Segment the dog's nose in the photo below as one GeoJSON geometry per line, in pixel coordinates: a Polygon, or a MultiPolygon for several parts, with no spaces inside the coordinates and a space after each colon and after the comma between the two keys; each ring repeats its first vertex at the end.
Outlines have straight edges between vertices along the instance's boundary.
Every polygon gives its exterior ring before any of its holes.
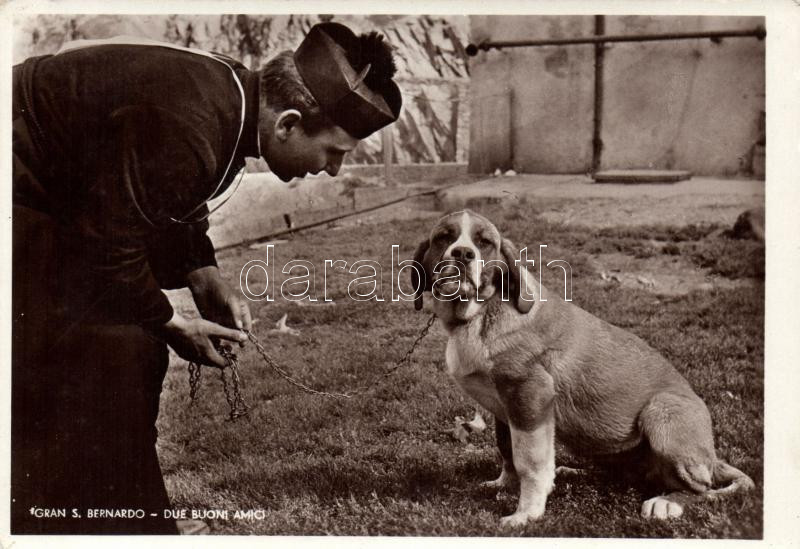
{"type": "Polygon", "coordinates": [[[463,246],[459,246],[452,249],[450,255],[455,259],[466,261],[470,261],[475,259],[475,251],[468,247],[463,246]]]}

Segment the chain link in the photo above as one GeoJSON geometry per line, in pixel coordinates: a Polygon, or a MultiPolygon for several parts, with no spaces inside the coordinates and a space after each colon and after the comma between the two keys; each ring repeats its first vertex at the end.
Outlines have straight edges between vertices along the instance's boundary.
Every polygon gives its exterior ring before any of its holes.
{"type": "MultiPolygon", "coordinates": [[[[239,363],[237,355],[227,346],[221,346],[217,350],[226,361],[226,366],[220,370],[220,378],[223,385],[223,390],[230,410],[229,415],[229,420],[234,421],[249,414],[249,408],[242,394],[243,383],[239,374],[239,363]],[[230,375],[226,374],[230,370],[230,375]]],[[[195,405],[197,401],[201,377],[201,366],[194,362],[188,362],[191,406],[195,405]]]]}
{"type": "Polygon", "coordinates": [[[191,404],[192,406],[196,405],[201,375],[201,369],[200,365],[194,362],[189,362],[188,365],[191,404]]]}
{"type": "MultiPolygon", "coordinates": [[[[230,409],[229,420],[234,421],[249,414],[249,407],[244,399],[241,390],[244,385],[239,374],[239,361],[237,356],[228,346],[221,346],[218,350],[225,359],[228,365],[220,370],[220,378],[222,382],[224,393],[230,409]]],[[[350,398],[355,395],[361,394],[375,386],[373,385],[346,393],[326,392],[311,387],[293,377],[280,366],[268,353],[260,341],[253,332],[245,330],[244,332],[252,343],[264,362],[269,367],[290,384],[304,392],[315,395],[333,398],[350,398]]],[[[409,363],[412,355],[419,344],[428,334],[436,319],[433,313],[405,355],[384,373],[384,378],[392,374],[405,364],[409,363]]],[[[193,361],[188,363],[190,394],[192,405],[196,402],[199,390],[201,374],[201,366],[193,361]]]]}
{"type": "Polygon", "coordinates": [[[311,394],[335,398],[350,398],[353,394],[337,393],[332,393],[314,389],[294,378],[281,368],[277,363],[267,352],[261,343],[253,333],[249,331],[245,331],[249,339],[254,345],[257,351],[265,363],[289,383],[303,391],[311,394]]]}
{"type": "Polygon", "coordinates": [[[234,421],[239,418],[248,416],[249,412],[249,407],[245,401],[242,394],[243,383],[239,374],[239,363],[237,355],[227,348],[222,348],[221,353],[228,363],[228,367],[220,370],[220,378],[223,384],[223,389],[230,409],[229,420],[234,421]],[[230,382],[226,372],[230,371],[230,382]]]}
{"type": "Polygon", "coordinates": [[[422,330],[404,356],[392,367],[384,374],[387,376],[391,374],[406,363],[409,362],[411,357],[419,343],[428,335],[429,331],[436,319],[436,315],[432,314],[429,318],[426,325],[422,330]]]}

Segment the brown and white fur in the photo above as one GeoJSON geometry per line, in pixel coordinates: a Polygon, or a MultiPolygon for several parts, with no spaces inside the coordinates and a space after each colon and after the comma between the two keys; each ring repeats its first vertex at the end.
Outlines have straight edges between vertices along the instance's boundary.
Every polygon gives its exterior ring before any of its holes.
{"type": "Polygon", "coordinates": [[[449,336],[446,349],[446,367],[458,386],[496,417],[497,440],[504,466],[498,479],[484,484],[499,488],[519,481],[520,496],[516,512],[502,519],[502,525],[517,526],[542,516],[555,479],[555,438],[578,454],[602,457],[642,450],[648,477],[669,493],[644,501],[641,516],[664,519],[680,516],[687,502],[753,487],[753,481],[742,472],[716,458],[709,410],[681,375],[661,355],[636,336],[598,318],[542,288],[527,270],[515,263],[520,251],[487,219],[467,210],[444,215],[418,248],[414,258],[424,267],[419,276],[412,268],[412,282],[416,291],[416,309],[422,309],[423,292],[433,291],[433,308],[449,336]],[[505,302],[500,290],[503,283],[511,295],[505,302]],[[487,264],[492,260],[502,260],[505,269],[499,264],[487,264]]]}

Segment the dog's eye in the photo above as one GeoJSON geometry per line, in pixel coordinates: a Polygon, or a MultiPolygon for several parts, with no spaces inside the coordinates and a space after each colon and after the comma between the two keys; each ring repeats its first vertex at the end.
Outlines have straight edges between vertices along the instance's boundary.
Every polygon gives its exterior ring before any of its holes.
{"type": "Polygon", "coordinates": [[[483,237],[478,237],[477,242],[478,246],[481,247],[489,247],[493,246],[493,242],[487,238],[483,237]]]}
{"type": "Polygon", "coordinates": [[[453,234],[451,231],[447,230],[443,230],[435,235],[434,239],[441,240],[448,239],[452,238],[453,234]]]}

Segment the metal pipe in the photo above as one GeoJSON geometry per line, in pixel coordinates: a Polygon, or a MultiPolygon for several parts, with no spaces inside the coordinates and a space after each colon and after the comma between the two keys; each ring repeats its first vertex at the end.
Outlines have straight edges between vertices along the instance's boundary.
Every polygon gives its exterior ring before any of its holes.
{"type": "Polygon", "coordinates": [[[387,207],[408,200],[424,196],[435,195],[440,192],[459,185],[459,182],[434,189],[414,193],[372,206],[339,214],[317,221],[298,226],[272,232],[262,236],[250,239],[246,239],[239,242],[223,245],[216,248],[217,252],[226,251],[232,249],[265,242],[281,236],[285,236],[291,234],[320,226],[343,219],[387,207]]]}
{"type": "Polygon", "coordinates": [[[754,37],[760,40],[765,39],[766,31],[762,25],[755,28],[747,30],[732,30],[678,33],[646,34],[616,35],[605,35],[575,38],[514,41],[484,41],[479,44],[469,44],[466,49],[466,53],[470,56],[476,56],[479,50],[487,51],[492,48],[532,47],[611,43],[615,42],[637,42],[700,39],[710,39],[715,42],[719,42],[722,38],[745,37],[754,37]]]}
{"type": "MultiPolygon", "coordinates": [[[[602,138],[602,114],[604,99],[604,57],[605,43],[595,43],[594,102],[593,135],[592,147],[593,145],[593,151],[591,171],[593,174],[598,171],[601,163],[601,156],[603,147],[602,138]]],[[[595,16],[595,35],[599,36],[603,36],[605,32],[605,18],[602,14],[595,16]]]]}

